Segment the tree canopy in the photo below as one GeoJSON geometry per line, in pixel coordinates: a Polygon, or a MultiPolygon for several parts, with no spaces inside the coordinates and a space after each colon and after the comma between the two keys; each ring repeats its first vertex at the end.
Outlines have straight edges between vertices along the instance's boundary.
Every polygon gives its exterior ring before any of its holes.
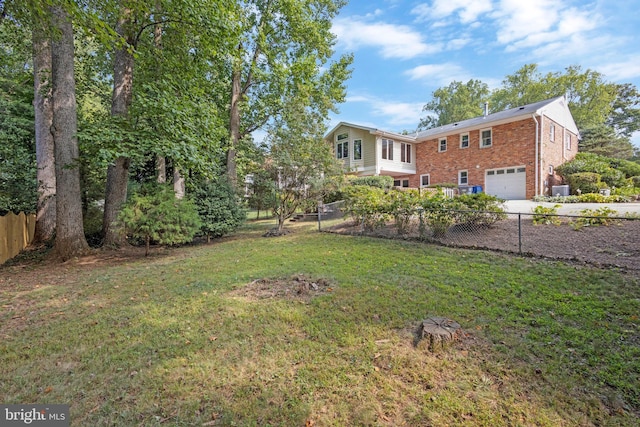
{"type": "MultiPolygon", "coordinates": [[[[21,183],[27,204],[20,202],[14,193],[8,195],[7,207],[32,211],[36,205],[37,178],[34,148],[51,127],[43,120],[34,136],[33,95],[42,95],[46,105],[51,66],[37,71],[34,91],[34,63],[52,57],[48,48],[39,50],[41,57],[32,57],[37,42],[59,43],[62,30],[51,30],[51,11],[56,8],[69,19],[75,40],[75,49],[66,49],[67,64],[75,67],[75,114],[79,131],[72,133],[80,148],[79,156],[62,169],[66,172],[79,172],[81,205],[71,208],[76,213],[87,212],[89,207],[103,206],[106,242],[122,241],[108,225],[116,223],[118,211],[125,201],[130,181],[144,182],[157,179],[162,160],[164,177],[173,175],[175,180],[216,181],[222,173],[234,177],[251,163],[254,149],[251,135],[256,129],[273,130],[286,121],[288,129],[294,129],[286,111],[292,98],[310,115],[318,127],[324,126],[328,113],[345,99],[344,81],[349,77],[350,55],[333,59],[335,38],[331,31],[331,22],[345,2],[341,0],[246,0],[229,2],[221,0],[157,0],[45,1],[1,2],[0,37],[0,107],[9,114],[0,118],[0,131],[11,135],[2,138],[0,152],[3,161],[2,180],[21,183]]],[[[53,179],[45,184],[65,193],[68,185],[53,179]]],[[[82,230],[82,214],[73,219],[82,230]]],[[[316,144],[323,145],[321,138],[314,138],[316,144]]],[[[197,187],[187,184],[187,191],[197,187]]]]}
{"type": "Polygon", "coordinates": [[[471,80],[466,83],[455,81],[448,86],[440,88],[433,92],[431,101],[424,105],[423,111],[429,114],[420,120],[419,129],[430,128],[482,115],[482,103],[488,100],[490,112],[496,112],[564,95],[567,99],[569,107],[583,137],[582,149],[602,154],[608,153],[617,157],[627,158],[633,156],[633,147],[628,139],[632,133],[640,129],[640,94],[634,85],[608,82],[603,74],[589,69],[584,70],[579,66],[573,65],[568,67],[562,72],[541,73],[536,64],[528,64],[503,79],[501,87],[489,91],[487,85],[477,80],[471,80]]]}

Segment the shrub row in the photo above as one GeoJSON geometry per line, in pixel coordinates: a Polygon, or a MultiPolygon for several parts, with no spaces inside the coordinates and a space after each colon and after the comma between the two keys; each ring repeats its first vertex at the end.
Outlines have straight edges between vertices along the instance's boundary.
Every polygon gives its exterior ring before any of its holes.
{"type": "Polygon", "coordinates": [[[632,201],[632,196],[616,195],[605,196],[598,193],[588,193],[586,194],[567,196],[537,196],[533,198],[533,201],[538,202],[565,203],[624,203],[632,201]]]}
{"type": "Polygon", "coordinates": [[[640,187],[640,164],[632,161],[625,160],[606,157],[590,153],[578,153],[574,159],[556,168],[557,172],[562,175],[571,187],[572,194],[577,194],[578,189],[583,193],[596,193],[603,188],[627,188],[640,187]]]}
{"type": "Polygon", "coordinates": [[[455,225],[465,225],[488,226],[498,221],[506,218],[502,200],[484,193],[462,195],[454,198],[445,197],[442,193],[425,193],[421,195],[417,190],[393,190],[385,191],[377,187],[363,186],[350,186],[345,190],[346,210],[365,230],[370,231],[384,226],[389,222],[393,221],[400,234],[405,234],[412,219],[419,217],[421,226],[428,226],[432,231],[434,235],[443,235],[451,227],[455,225]]]}

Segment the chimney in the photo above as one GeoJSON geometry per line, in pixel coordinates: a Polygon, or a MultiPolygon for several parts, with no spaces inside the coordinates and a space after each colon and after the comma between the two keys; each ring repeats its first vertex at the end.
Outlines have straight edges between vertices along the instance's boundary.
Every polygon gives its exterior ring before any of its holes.
{"type": "Polygon", "coordinates": [[[484,104],[484,115],[485,117],[488,116],[489,112],[489,104],[490,103],[486,102],[484,104]]]}

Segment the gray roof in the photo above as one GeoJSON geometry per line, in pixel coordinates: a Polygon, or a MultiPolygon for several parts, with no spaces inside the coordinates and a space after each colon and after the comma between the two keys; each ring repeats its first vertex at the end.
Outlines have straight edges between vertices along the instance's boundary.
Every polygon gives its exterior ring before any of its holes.
{"type": "Polygon", "coordinates": [[[373,134],[391,137],[419,143],[430,139],[455,133],[459,133],[465,130],[480,129],[494,125],[510,122],[535,115],[550,114],[557,116],[559,114],[563,116],[563,125],[577,134],[578,130],[572,118],[564,96],[557,97],[498,112],[437,127],[405,135],[394,132],[389,132],[373,127],[358,125],[346,122],[339,122],[326,136],[330,135],[334,132],[341,126],[345,126],[357,128],[368,131],[373,134]],[[568,116],[564,117],[563,111],[569,112],[568,116]],[[557,104],[552,107],[548,108],[551,104],[557,104]]]}
{"type": "Polygon", "coordinates": [[[458,132],[462,129],[471,128],[478,128],[484,126],[488,126],[493,123],[497,122],[508,121],[520,116],[530,116],[533,114],[540,114],[540,110],[546,106],[559,100],[564,99],[564,96],[554,98],[550,99],[490,114],[486,116],[481,116],[442,126],[421,131],[414,134],[417,140],[421,140],[441,134],[448,134],[454,132],[458,132]]]}

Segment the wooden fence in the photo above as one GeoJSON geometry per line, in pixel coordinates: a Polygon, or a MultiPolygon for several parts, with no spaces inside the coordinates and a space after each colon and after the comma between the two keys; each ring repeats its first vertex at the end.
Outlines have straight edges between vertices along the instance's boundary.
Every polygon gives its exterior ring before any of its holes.
{"type": "Polygon", "coordinates": [[[36,218],[35,214],[25,214],[22,212],[17,215],[12,213],[0,217],[0,264],[13,257],[30,244],[33,239],[35,230],[36,218]]]}

